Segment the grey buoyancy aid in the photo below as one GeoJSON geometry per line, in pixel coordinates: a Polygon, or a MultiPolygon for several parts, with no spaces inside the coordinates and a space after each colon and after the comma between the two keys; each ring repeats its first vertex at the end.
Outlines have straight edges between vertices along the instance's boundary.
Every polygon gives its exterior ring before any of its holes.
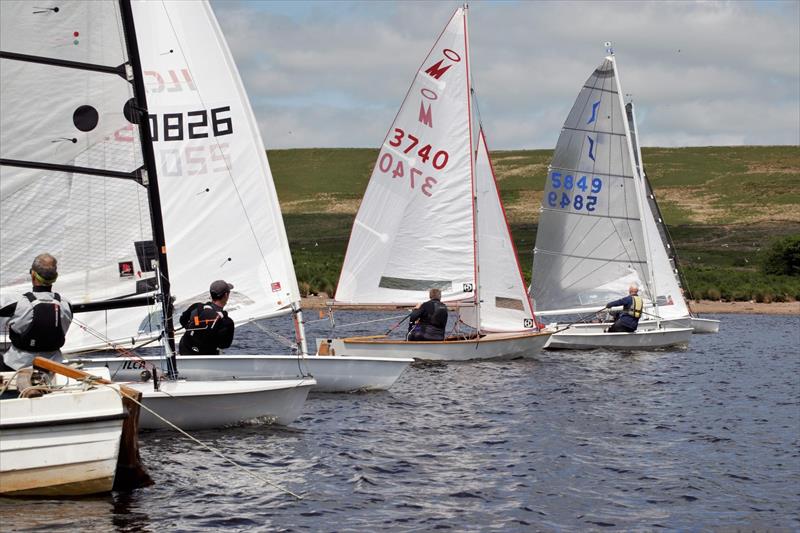
{"type": "Polygon", "coordinates": [[[65,344],[65,334],[62,319],[61,298],[58,293],[53,293],[53,300],[39,300],[31,291],[24,294],[32,306],[32,318],[26,332],[20,333],[9,327],[9,337],[14,347],[24,351],[37,351],[48,352],[60,349],[65,344]]]}
{"type": "Polygon", "coordinates": [[[631,296],[632,302],[631,307],[627,307],[623,309],[623,312],[637,319],[641,317],[643,309],[643,300],[641,297],[634,295],[631,296]]]}

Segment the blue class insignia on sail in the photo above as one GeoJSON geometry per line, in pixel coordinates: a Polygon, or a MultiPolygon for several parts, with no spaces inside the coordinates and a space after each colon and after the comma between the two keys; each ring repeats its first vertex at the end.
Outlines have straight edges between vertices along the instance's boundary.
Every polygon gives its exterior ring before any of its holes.
{"type": "Polygon", "coordinates": [[[593,161],[595,161],[595,157],[593,151],[594,145],[594,141],[591,137],[587,135],[587,138],[589,142],[589,147],[588,154],[589,158],[593,161]]]}
{"type": "Polygon", "coordinates": [[[590,124],[596,120],[597,112],[597,108],[598,108],[600,104],[600,100],[599,100],[592,105],[592,114],[590,118],[587,122],[586,124],[590,124]]]}

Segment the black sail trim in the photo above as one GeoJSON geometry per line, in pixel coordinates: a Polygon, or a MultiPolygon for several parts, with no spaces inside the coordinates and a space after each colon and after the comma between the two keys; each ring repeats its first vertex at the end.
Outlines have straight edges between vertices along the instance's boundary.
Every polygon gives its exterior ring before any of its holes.
{"type": "Polygon", "coordinates": [[[39,162],[9,159],[0,159],[0,166],[6,166],[59,172],[72,173],[105,177],[134,180],[141,184],[142,182],[139,170],[132,172],[125,172],[87,167],[39,162]]]}
{"type": "Polygon", "coordinates": [[[6,59],[47,65],[89,71],[119,75],[124,79],[127,79],[125,65],[122,65],[114,67],[103,65],[66,60],[54,58],[10,52],[0,51],[0,59],[6,59]]]}

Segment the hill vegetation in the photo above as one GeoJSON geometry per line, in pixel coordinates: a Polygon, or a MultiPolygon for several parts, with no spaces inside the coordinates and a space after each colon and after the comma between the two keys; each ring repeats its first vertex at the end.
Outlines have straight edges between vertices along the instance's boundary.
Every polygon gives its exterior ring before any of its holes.
{"type": "MultiPolygon", "coordinates": [[[[675,243],[692,296],[697,299],[775,301],[800,300],[800,183],[800,150],[795,146],[749,147],[645,148],[643,155],[647,172],[675,243]]],[[[301,291],[334,293],[353,221],[378,153],[377,149],[300,149],[268,151],[268,155],[281,202],[301,291]]],[[[542,192],[552,150],[493,151],[492,157],[502,197],[525,275],[529,278],[542,192]]]]}

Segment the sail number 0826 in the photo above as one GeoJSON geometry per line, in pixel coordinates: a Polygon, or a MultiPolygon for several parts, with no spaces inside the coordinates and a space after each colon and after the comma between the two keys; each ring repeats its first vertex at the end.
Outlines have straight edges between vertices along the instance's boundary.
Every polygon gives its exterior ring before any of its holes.
{"type": "Polygon", "coordinates": [[[553,190],[548,194],[547,201],[550,207],[559,207],[563,209],[572,207],[576,210],[585,209],[590,212],[594,211],[598,200],[596,194],[600,192],[603,184],[601,179],[597,177],[592,178],[590,183],[585,175],[580,177],[576,180],[574,176],[570,175],[563,176],[561,172],[551,172],[551,181],[552,189],[558,189],[562,188],[566,191],[571,191],[578,188],[581,192],[585,192],[589,191],[593,194],[588,195],[576,194],[572,197],[566,192],[562,192],[559,199],[559,194],[553,190]]]}

